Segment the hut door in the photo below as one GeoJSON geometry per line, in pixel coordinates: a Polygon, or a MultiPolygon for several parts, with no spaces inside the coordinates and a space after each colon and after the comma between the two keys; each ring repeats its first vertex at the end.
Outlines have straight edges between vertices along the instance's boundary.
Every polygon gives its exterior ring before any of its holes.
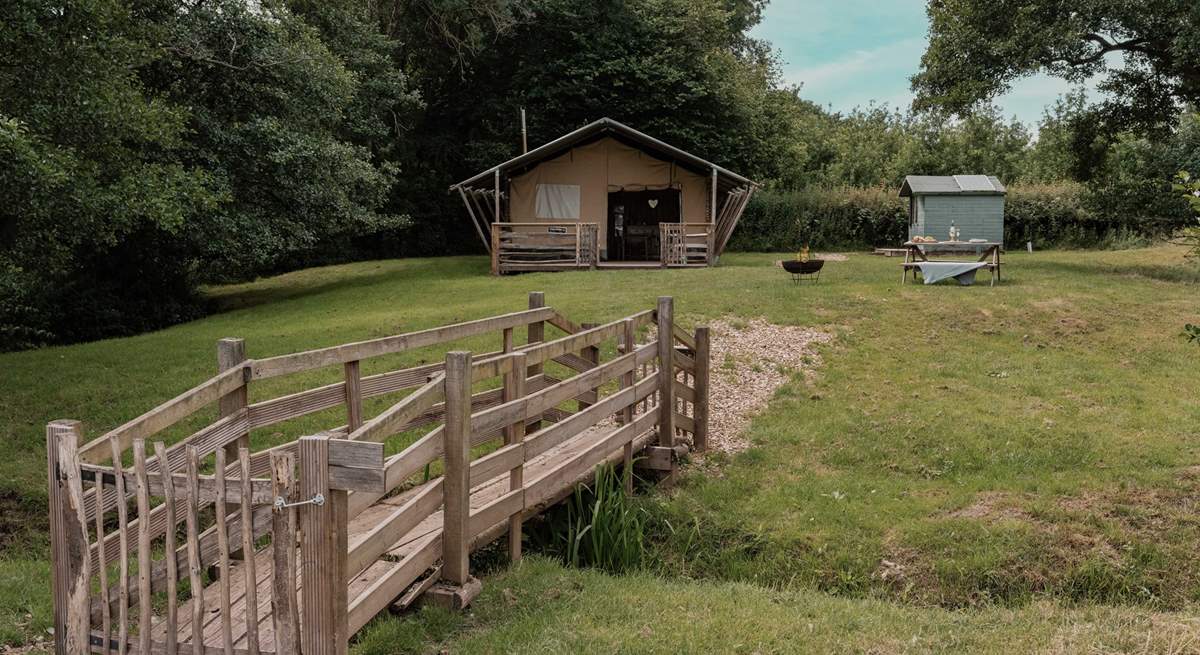
{"type": "Polygon", "coordinates": [[[608,194],[608,259],[614,261],[656,261],[659,256],[659,223],[679,223],[681,213],[681,193],[679,189],[669,189],[612,192],[608,194]]]}

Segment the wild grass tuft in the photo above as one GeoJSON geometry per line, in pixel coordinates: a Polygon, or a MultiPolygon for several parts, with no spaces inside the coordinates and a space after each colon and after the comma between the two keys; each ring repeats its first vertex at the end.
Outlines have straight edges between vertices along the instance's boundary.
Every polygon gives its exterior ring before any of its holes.
{"type": "Polygon", "coordinates": [[[624,572],[641,566],[645,550],[645,539],[647,512],[634,504],[633,499],[625,491],[630,469],[619,473],[613,465],[597,466],[594,483],[578,487],[560,512],[548,519],[549,537],[548,550],[556,554],[565,564],[575,567],[591,567],[614,573],[624,572]]]}

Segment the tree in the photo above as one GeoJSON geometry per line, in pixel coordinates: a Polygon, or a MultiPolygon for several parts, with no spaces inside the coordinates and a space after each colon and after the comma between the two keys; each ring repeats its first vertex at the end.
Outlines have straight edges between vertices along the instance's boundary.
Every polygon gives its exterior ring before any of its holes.
{"type": "Polygon", "coordinates": [[[65,4],[42,0],[17,0],[0,5],[0,48],[5,54],[0,86],[0,350],[134,333],[194,318],[205,310],[196,288],[202,282],[243,278],[288,267],[343,240],[399,226],[403,218],[385,210],[396,172],[393,152],[404,142],[399,126],[419,105],[391,56],[396,45],[381,35],[366,7],[353,2],[291,7],[278,1],[215,0],[208,2],[82,0],[65,4]]]}
{"type": "MultiPolygon", "coordinates": [[[[519,110],[525,106],[529,117],[529,141],[531,148],[606,115],[754,178],[769,182],[791,172],[800,143],[793,118],[801,106],[792,90],[779,85],[779,71],[769,47],[749,37],[746,30],[757,20],[762,3],[756,0],[601,0],[581,3],[574,0],[528,0],[516,11],[503,2],[448,2],[466,13],[468,28],[448,36],[441,22],[415,22],[430,29],[411,33],[404,48],[429,108],[416,128],[406,169],[418,172],[396,185],[397,206],[413,216],[421,238],[393,244],[404,254],[454,251],[477,244],[457,197],[447,196],[447,186],[471,174],[520,153],[519,110]],[[478,48],[462,45],[485,42],[478,48]],[[496,14],[508,6],[512,13],[496,14]]],[[[443,4],[434,0],[413,1],[403,6],[412,13],[443,4]]]]}
{"type": "Polygon", "coordinates": [[[930,0],[927,9],[930,20],[930,41],[919,71],[912,79],[917,109],[937,108],[966,114],[980,103],[1007,91],[1014,80],[1042,71],[1078,84],[1103,73],[1100,89],[1109,93],[1095,115],[1110,135],[1127,129],[1154,130],[1172,124],[1184,103],[1200,102],[1200,4],[1193,0],[1143,0],[1136,2],[1104,0],[930,0]]]}

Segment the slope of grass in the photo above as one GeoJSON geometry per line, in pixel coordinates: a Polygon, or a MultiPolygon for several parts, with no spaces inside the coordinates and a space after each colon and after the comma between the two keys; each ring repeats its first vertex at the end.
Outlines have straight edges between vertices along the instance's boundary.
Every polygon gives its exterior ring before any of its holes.
{"type": "Polygon", "coordinates": [[[357,655],[524,653],[928,653],[1189,653],[1200,647],[1200,627],[1191,616],[1095,606],[1069,609],[1048,600],[1019,609],[997,607],[969,611],[917,608],[874,600],[852,600],[809,591],[774,591],[743,583],[680,582],[644,574],[615,577],[592,570],[564,569],[560,564],[536,557],[488,579],[470,614],[454,614],[430,607],[405,618],[385,617],[371,623],[351,651],[357,655]]]}
{"type": "MultiPolygon", "coordinates": [[[[749,430],[753,448],[725,463],[718,478],[690,473],[676,491],[649,504],[658,519],[652,557],[657,573],[678,581],[705,578],[704,584],[686,585],[679,608],[709,594],[784,596],[867,621],[879,611],[899,630],[912,621],[927,620],[930,631],[964,631],[954,621],[995,621],[1007,611],[1035,623],[1045,602],[1082,604],[1063,622],[1094,620],[1111,634],[1158,619],[1154,611],[1190,608],[1199,594],[1196,429],[1200,418],[1200,351],[1177,336],[1185,322],[1200,322],[1196,269],[1184,266],[1177,250],[1159,248],[1133,251],[1012,254],[1001,287],[900,286],[897,260],[859,255],[827,265],[819,286],[794,286],[771,263],[780,256],[735,254],[710,270],[581,272],[489,278],[481,257],[371,262],[310,270],[209,291],[227,311],[199,321],[132,338],[0,356],[0,642],[18,642],[49,625],[45,529],[44,423],[57,417],[78,418],[93,437],[205,379],[215,370],[215,340],[243,336],[252,358],[351,341],[521,309],[528,290],[544,290],[549,303],[578,321],[602,320],[652,306],[656,295],[673,294],[683,324],[729,315],[822,327],[838,335],[815,382],[788,384],[749,430]],[[1137,609],[1088,610],[1091,602],[1136,605],[1137,609]],[[982,614],[928,608],[932,605],[950,609],[983,606],[982,614]]],[[[332,410],[252,435],[258,446],[337,424],[341,414],[332,410]]],[[[666,582],[562,573],[640,601],[666,582]]],[[[257,384],[252,400],[338,378],[335,370],[257,384]]],[[[542,642],[518,612],[499,607],[496,622],[530,635],[529,650],[542,642]]],[[[365,373],[441,356],[431,349],[372,363],[365,373]]],[[[856,643],[850,623],[829,622],[813,629],[856,643]]],[[[478,351],[495,349],[496,339],[473,339],[461,345],[478,351]]],[[[1056,628],[1048,615],[1042,630],[1012,630],[1052,636],[1056,628]]],[[[670,647],[669,640],[641,639],[646,649],[670,647]]],[[[754,630],[755,607],[736,608],[754,630]]],[[[456,639],[487,640],[487,634],[471,630],[456,639]]],[[[575,610],[586,615],[590,589],[575,610]]],[[[383,621],[377,630],[409,630],[383,621]]],[[[418,629],[438,631],[432,617],[418,629]]]]}

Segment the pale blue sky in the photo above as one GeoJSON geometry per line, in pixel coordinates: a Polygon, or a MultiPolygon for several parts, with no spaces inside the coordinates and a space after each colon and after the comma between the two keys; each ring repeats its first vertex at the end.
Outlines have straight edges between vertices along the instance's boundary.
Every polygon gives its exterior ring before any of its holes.
{"type": "MultiPolygon", "coordinates": [[[[766,10],[763,21],[753,32],[754,36],[771,41],[782,56],[784,75],[788,82],[803,85],[800,96],[837,111],[845,111],[857,106],[866,106],[870,101],[906,109],[912,99],[908,78],[917,71],[927,42],[927,20],[924,0],[772,0],[766,10]]],[[[1034,128],[1044,108],[1070,87],[1065,81],[1040,75],[1015,82],[1011,92],[995,100],[1007,116],[1014,116],[1034,128]]]]}

